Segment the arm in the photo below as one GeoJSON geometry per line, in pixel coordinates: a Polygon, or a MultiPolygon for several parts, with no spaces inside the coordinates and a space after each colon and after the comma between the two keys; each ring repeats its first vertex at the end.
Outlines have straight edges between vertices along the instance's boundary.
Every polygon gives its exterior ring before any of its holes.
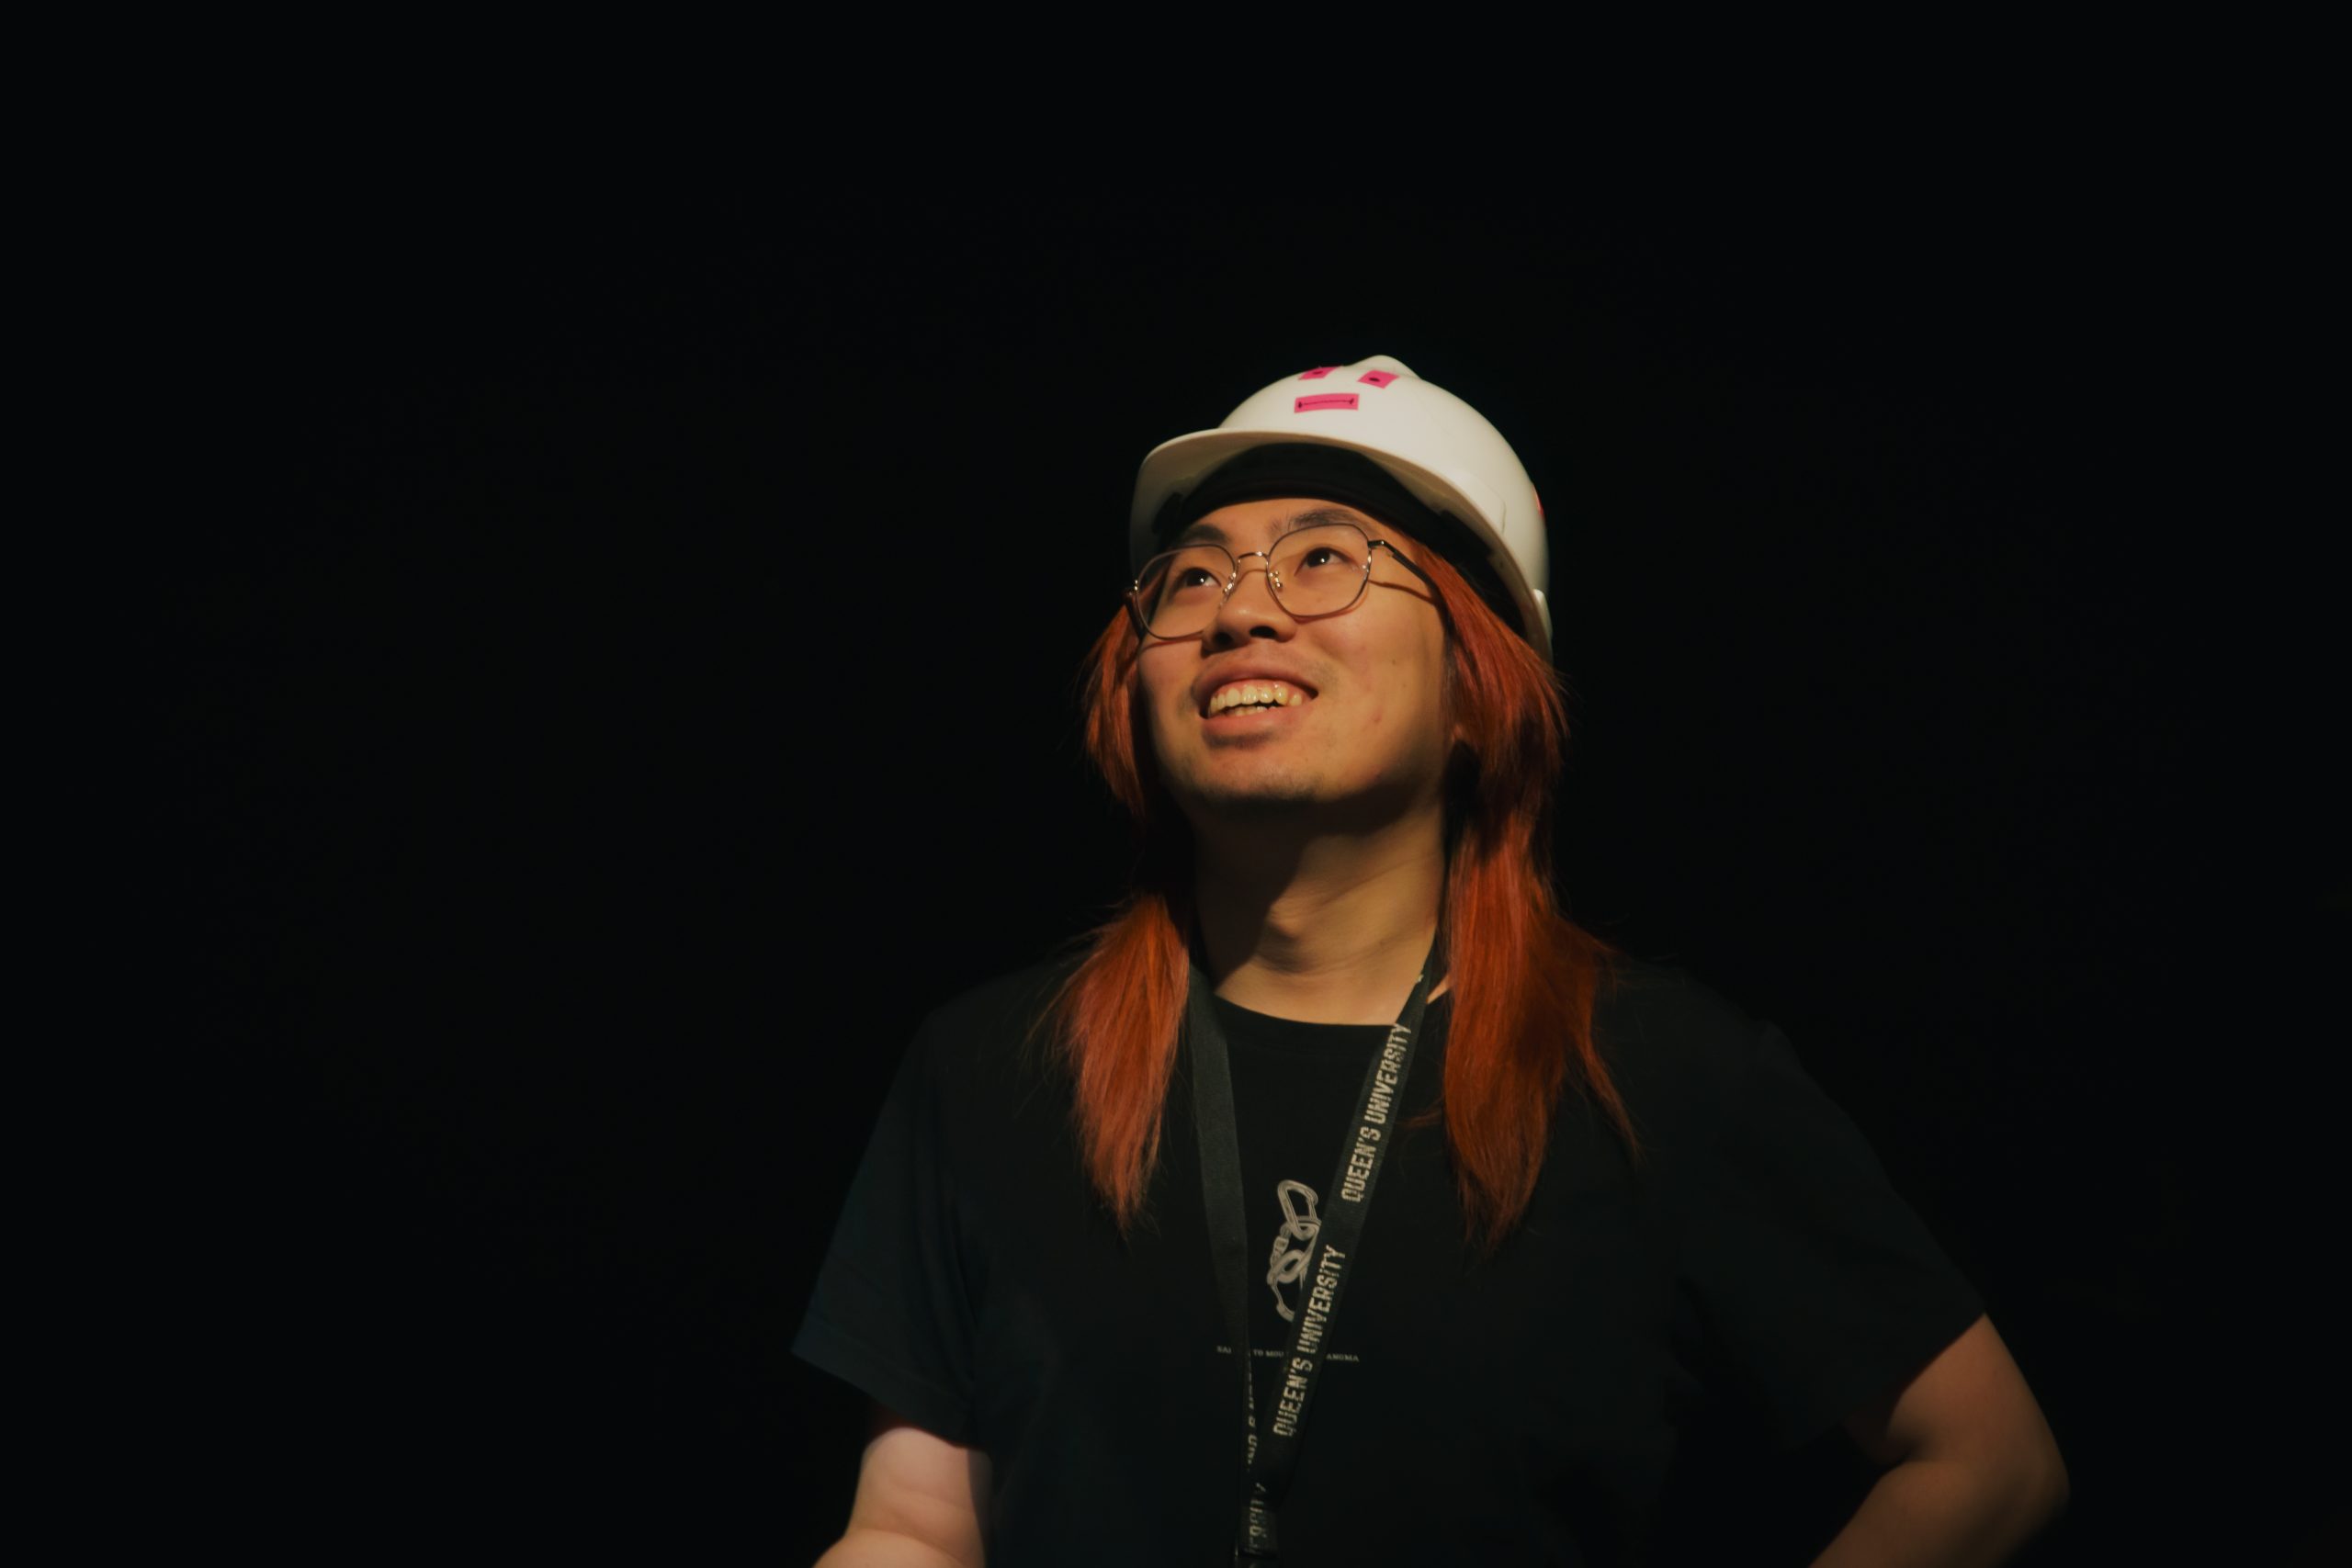
{"type": "Polygon", "coordinates": [[[1882,1568],[1916,1564],[1921,1568],[2001,1563],[2058,1515],[2070,1495],[2065,1467],[2040,1407],[1988,1318],[1981,1317],[1905,1385],[1847,1417],[1845,1428],[1866,1455],[1886,1468],[1852,1518],[1817,1560],[1815,1568],[1882,1568]]]}
{"type": "Polygon", "coordinates": [[[843,1538],[819,1561],[818,1568],[984,1568],[985,1508],[989,1490],[989,1461],[983,1451],[949,1443],[877,1404],[873,1407],[872,1437],[864,1453],[851,1518],[843,1538]]]}

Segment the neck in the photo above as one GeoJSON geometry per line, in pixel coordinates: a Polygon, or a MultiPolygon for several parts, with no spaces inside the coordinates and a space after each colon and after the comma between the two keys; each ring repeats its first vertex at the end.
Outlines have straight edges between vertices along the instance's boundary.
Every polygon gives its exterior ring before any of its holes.
{"type": "Polygon", "coordinates": [[[1445,872],[1442,813],[1432,811],[1364,831],[1301,837],[1294,825],[1197,833],[1193,901],[1215,994],[1252,1010],[1307,1022],[1389,1024],[1401,1011],[1434,936],[1445,872]]]}

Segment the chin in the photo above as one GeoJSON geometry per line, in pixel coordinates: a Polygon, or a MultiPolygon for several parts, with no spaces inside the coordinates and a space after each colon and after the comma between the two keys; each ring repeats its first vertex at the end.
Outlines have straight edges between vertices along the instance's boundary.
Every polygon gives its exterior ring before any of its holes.
{"type": "Polygon", "coordinates": [[[1325,795],[1313,780],[1293,775],[1276,774],[1246,779],[1227,778],[1192,782],[1179,793],[1190,808],[1223,815],[1258,811],[1290,810],[1322,803],[1325,795]]]}

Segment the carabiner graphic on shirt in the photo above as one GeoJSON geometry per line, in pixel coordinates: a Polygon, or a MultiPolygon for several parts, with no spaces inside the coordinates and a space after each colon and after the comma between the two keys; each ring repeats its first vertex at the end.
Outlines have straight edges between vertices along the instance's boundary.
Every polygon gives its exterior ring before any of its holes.
{"type": "Polygon", "coordinates": [[[1274,1296],[1276,1309],[1283,1322],[1295,1320],[1295,1306],[1284,1298],[1284,1286],[1294,1286],[1303,1278],[1320,1226],[1316,1192],[1306,1184],[1292,1180],[1279,1181],[1276,1195],[1284,1221],[1273,1242],[1266,1280],[1274,1296]]]}

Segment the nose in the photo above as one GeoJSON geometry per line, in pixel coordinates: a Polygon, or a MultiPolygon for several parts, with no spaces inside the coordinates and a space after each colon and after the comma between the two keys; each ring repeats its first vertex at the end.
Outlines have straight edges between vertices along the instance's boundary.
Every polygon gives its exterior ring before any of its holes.
{"type": "Polygon", "coordinates": [[[1261,552],[1250,552],[1237,558],[1239,579],[1223,600],[1204,638],[1211,646],[1232,646],[1249,637],[1288,639],[1297,624],[1286,614],[1272,592],[1270,560],[1261,552]]]}

